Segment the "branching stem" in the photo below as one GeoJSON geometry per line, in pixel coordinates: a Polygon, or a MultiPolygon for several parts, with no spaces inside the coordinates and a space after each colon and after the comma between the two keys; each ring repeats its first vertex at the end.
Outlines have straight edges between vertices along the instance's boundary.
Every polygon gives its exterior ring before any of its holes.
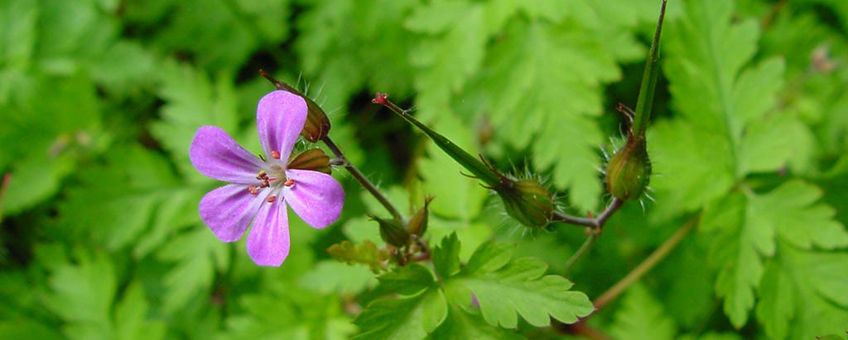
{"type": "Polygon", "coordinates": [[[634,283],[638,281],[642,276],[652,269],[670,253],[696,225],[697,218],[693,218],[687,222],[665,241],[652,253],[636,267],[594,301],[594,305],[597,311],[619,296],[625,290],[634,283]]]}
{"type": "Polygon", "coordinates": [[[370,193],[396,220],[401,221],[403,220],[402,215],[374,184],[370,182],[360,170],[350,162],[346,158],[343,153],[339,148],[332,140],[329,136],[325,136],[322,140],[336,157],[338,162],[342,164],[347,171],[356,179],[358,183],[370,193]]]}

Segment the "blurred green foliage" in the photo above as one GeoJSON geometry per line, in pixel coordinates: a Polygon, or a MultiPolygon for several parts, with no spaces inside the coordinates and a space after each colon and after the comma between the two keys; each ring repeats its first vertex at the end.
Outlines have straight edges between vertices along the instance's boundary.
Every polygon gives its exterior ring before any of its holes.
{"type": "Polygon", "coordinates": [[[635,104],[645,52],[659,8],[659,0],[424,1],[420,0],[0,0],[0,338],[147,339],[172,338],[363,338],[402,337],[466,338],[556,337],[563,327],[546,327],[549,315],[566,322],[589,312],[585,294],[594,298],[624,275],[686,221],[697,219],[697,229],[643,280],[589,320],[588,326],[615,338],[809,338],[848,331],[848,17],[848,2],[841,0],[670,0],[663,46],[662,76],[647,144],[654,167],[652,202],[629,203],[609,222],[594,249],[563,279],[564,262],[585,238],[580,228],[558,225],[545,232],[529,232],[503,216],[503,207],[435,146],[397,118],[368,103],[371,92],[384,91],[426,123],[471,153],[483,153],[502,169],[546,178],[567,211],[580,215],[601,209],[608,199],[602,185],[603,152],[620,144],[624,119],[612,110],[616,102],[635,104]],[[219,125],[252,150],[259,150],[253,121],[257,99],[273,88],[256,74],[261,67],[305,90],[331,113],[333,138],[406,215],[419,210],[426,195],[434,196],[427,236],[434,249],[432,266],[412,265],[376,277],[367,266],[351,266],[334,260],[325,249],[343,240],[383,246],[376,224],[365,215],[386,213],[342,171],[335,172],[349,192],[341,221],[319,232],[292,218],[292,253],[281,268],[257,268],[247,257],[243,243],[221,244],[198,218],[197,203],[216,183],[198,174],[188,162],[188,146],[199,125],[219,125]]]}

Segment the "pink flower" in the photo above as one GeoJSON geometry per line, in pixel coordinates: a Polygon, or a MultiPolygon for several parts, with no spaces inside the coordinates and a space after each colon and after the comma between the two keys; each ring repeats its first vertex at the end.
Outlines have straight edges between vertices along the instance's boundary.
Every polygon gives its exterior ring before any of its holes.
{"type": "Polygon", "coordinates": [[[233,242],[239,240],[248,227],[253,224],[247,240],[248,254],[256,264],[264,266],[280,266],[288,255],[290,246],[287,205],[308,224],[315,228],[323,228],[337,220],[343,207],[344,193],[340,184],[331,176],[318,171],[287,169],[287,161],[304,126],[307,116],[307,107],[303,98],[289,92],[277,90],[268,94],[259,101],[257,112],[257,126],[262,147],[267,160],[263,161],[244,149],[219,127],[205,126],[199,128],[191,144],[189,153],[192,164],[203,175],[229,183],[206,194],[200,202],[199,211],[203,221],[222,242],[233,242]]]}

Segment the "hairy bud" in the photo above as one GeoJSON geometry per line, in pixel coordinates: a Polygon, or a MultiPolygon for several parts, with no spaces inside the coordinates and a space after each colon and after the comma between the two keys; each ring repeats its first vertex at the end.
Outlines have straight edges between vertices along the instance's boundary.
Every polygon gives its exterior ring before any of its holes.
{"type": "Polygon", "coordinates": [[[381,238],[387,243],[397,247],[406,246],[409,242],[410,238],[410,234],[402,224],[395,220],[385,219],[373,216],[370,218],[378,222],[381,238]]]}
{"type": "Polygon", "coordinates": [[[544,227],[550,222],[554,209],[554,202],[552,194],[538,181],[530,179],[524,179],[520,180],[507,180],[493,189],[497,192],[502,199],[507,212],[512,217],[524,225],[530,227],[544,227]]]}
{"type": "Polygon", "coordinates": [[[639,197],[644,190],[648,185],[652,169],[646,149],[646,145],[644,137],[638,137],[630,136],[625,146],[618,150],[610,160],[606,170],[606,182],[607,190],[615,197],[622,200],[626,200],[639,197]]]}
{"type": "Polygon", "coordinates": [[[331,174],[330,160],[329,156],[326,155],[322,149],[311,149],[301,153],[294,157],[289,161],[288,168],[293,169],[310,170],[322,172],[327,174],[331,174]]]}

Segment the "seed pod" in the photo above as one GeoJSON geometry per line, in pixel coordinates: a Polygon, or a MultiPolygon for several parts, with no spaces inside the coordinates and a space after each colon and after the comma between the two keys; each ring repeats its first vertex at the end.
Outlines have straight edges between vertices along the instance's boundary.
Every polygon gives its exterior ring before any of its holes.
{"type": "Polygon", "coordinates": [[[554,202],[552,194],[538,181],[531,179],[524,179],[520,180],[510,180],[494,188],[501,198],[508,214],[524,225],[530,227],[544,227],[550,222],[554,208],[554,202]]]}
{"type": "Polygon", "coordinates": [[[290,159],[287,169],[313,170],[329,174],[331,173],[330,160],[329,156],[326,155],[322,149],[311,149],[303,152],[290,159]]]}
{"type": "Polygon", "coordinates": [[[607,190],[615,197],[622,200],[626,200],[639,197],[647,186],[649,182],[652,169],[646,149],[645,138],[631,135],[628,138],[626,145],[617,151],[610,160],[606,170],[606,182],[607,190]]]}
{"type": "Polygon", "coordinates": [[[379,217],[371,216],[371,219],[378,222],[380,231],[381,238],[387,243],[397,247],[405,246],[409,243],[410,235],[408,231],[403,227],[401,223],[395,220],[384,219],[379,217]]]}
{"type": "Polygon", "coordinates": [[[416,214],[411,217],[407,225],[407,229],[411,234],[419,236],[423,235],[426,232],[427,228],[429,211],[428,207],[433,198],[434,197],[426,197],[425,199],[424,206],[416,212],[416,214]]]}

